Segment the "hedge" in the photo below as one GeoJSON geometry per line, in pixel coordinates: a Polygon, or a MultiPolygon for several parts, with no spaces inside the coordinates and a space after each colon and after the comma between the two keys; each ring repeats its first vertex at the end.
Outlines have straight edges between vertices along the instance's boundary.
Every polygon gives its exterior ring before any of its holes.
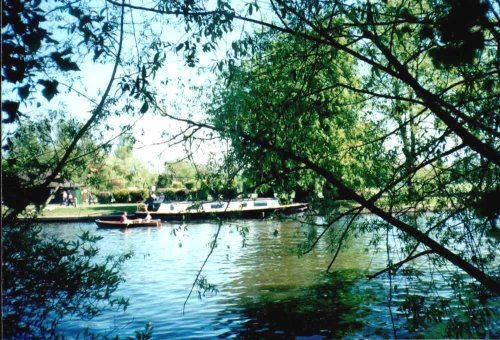
{"type": "Polygon", "coordinates": [[[162,188],[157,190],[157,191],[159,194],[163,194],[165,200],[170,201],[170,200],[174,200],[176,199],[176,195],[175,194],[177,190],[178,189],[170,188],[162,188]]]}
{"type": "Polygon", "coordinates": [[[112,194],[109,192],[100,192],[95,195],[97,198],[98,203],[103,204],[107,204],[111,203],[112,199],[112,194]]]}
{"type": "Polygon", "coordinates": [[[119,189],[121,190],[116,190],[112,192],[114,198],[117,203],[127,203],[129,200],[129,190],[125,189],[119,189]]]}
{"type": "Polygon", "coordinates": [[[140,190],[130,190],[129,193],[129,198],[130,202],[135,203],[137,203],[145,201],[148,196],[148,190],[142,189],[138,189],[140,190]]]}

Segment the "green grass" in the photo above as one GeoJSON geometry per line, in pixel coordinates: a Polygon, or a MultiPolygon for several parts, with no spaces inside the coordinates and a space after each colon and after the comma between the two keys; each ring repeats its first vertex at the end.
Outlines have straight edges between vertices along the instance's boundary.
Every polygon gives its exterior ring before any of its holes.
{"type": "Polygon", "coordinates": [[[70,217],[93,216],[97,216],[121,213],[125,211],[129,214],[135,213],[137,209],[137,203],[130,203],[128,204],[94,204],[90,205],[86,204],[75,206],[77,207],[69,206],[65,206],[49,205],[42,213],[39,217],[70,217]]]}

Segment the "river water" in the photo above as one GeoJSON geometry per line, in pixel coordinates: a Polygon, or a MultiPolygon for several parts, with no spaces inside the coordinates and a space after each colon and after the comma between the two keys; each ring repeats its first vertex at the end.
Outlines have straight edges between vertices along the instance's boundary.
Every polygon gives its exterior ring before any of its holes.
{"type": "MultiPolygon", "coordinates": [[[[66,336],[73,337],[81,335],[84,329],[99,335],[124,337],[133,335],[148,322],[152,322],[154,338],[171,339],[231,337],[261,338],[276,337],[312,337],[316,338],[347,337],[393,337],[393,329],[387,301],[389,283],[384,276],[371,281],[366,280],[366,275],[386,266],[386,251],[374,249],[365,250],[369,245],[369,237],[359,236],[349,242],[349,248],[341,252],[330,273],[325,273],[333,255],[325,241],[320,242],[315,250],[301,257],[297,256],[297,245],[302,241],[309,228],[295,221],[258,221],[252,220],[222,225],[216,247],[202,273],[208,283],[216,285],[217,293],[209,292],[200,299],[196,288],[183,311],[183,306],[197,273],[210,250],[210,243],[219,226],[212,222],[200,222],[185,224],[165,223],[159,228],[140,228],[125,230],[99,229],[92,223],[45,225],[43,233],[73,240],[81,231],[90,230],[103,238],[98,244],[101,257],[133,251],[134,255],[122,268],[126,282],[122,283],[117,294],[130,298],[130,304],[126,311],[107,311],[89,322],[67,318],[62,323],[60,329],[66,336]],[[241,235],[241,229],[247,229],[246,238],[241,235]]],[[[397,316],[397,309],[393,308],[398,337],[412,336],[401,327],[404,319],[397,316]]]]}

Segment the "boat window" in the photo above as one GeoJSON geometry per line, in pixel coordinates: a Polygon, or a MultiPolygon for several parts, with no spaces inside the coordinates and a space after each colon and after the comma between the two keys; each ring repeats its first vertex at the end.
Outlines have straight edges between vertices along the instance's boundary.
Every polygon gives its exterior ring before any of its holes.
{"type": "Polygon", "coordinates": [[[211,208],[216,209],[225,207],[224,206],[224,204],[222,203],[213,203],[215,204],[211,204],[211,208]]]}
{"type": "Polygon", "coordinates": [[[254,202],[254,206],[266,206],[268,205],[267,202],[254,202]]]}
{"type": "Polygon", "coordinates": [[[247,207],[247,203],[245,202],[246,203],[242,203],[240,207],[243,208],[243,207],[247,207]]]}

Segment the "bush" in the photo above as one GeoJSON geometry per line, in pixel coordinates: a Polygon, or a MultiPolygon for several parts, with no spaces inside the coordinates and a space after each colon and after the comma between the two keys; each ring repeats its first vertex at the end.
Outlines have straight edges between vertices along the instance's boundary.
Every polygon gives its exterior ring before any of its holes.
{"type": "Polygon", "coordinates": [[[118,190],[124,188],[125,184],[125,183],[123,179],[113,179],[112,178],[111,183],[112,190],[118,190]]]}
{"type": "Polygon", "coordinates": [[[186,200],[189,192],[188,190],[183,188],[176,191],[175,194],[177,200],[182,201],[186,200]]]}
{"type": "Polygon", "coordinates": [[[181,182],[179,181],[173,181],[171,185],[171,188],[178,189],[182,188],[183,186],[181,182]]]}
{"type": "Polygon", "coordinates": [[[234,187],[231,187],[227,188],[223,188],[221,192],[222,196],[225,200],[234,199],[236,199],[238,194],[238,189],[234,187]]]}
{"type": "Polygon", "coordinates": [[[199,188],[201,189],[190,190],[188,197],[189,200],[198,201],[203,201],[208,199],[208,189],[206,188],[199,188]]]}
{"type": "Polygon", "coordinates": [[[142,189],[143,190],[139,189],[140,190],[130,190],[129,194],[130,200],[130,202],[134,203],[143,202],[148,196],[148,190],[142,189]]]}
{"type": "Polygon", "coordinates": [[[170,174],[160,174],[158,177],[156,184],[157,187],[160,188],[165,188],[172,184],[172,175],[170,174]]]}
{"type": "Polygon", "coordinates": [[[96,194],[97,199],[98,203],[103,204],[107,204],[111,203],[112,198],[112,194],[109,192],[100,192],[96,194]]]}
{"type": "Polygon", "coordinates": [[[5,338],[17,339],[44,338],[60,338],[57,327],[65,314],[87,320],[99,315],[103,309],[124,310],[129,301],[115,294],[119,285],[123,280],[120,271],[122,264],[131,257],[131,253],[99,259],[97,243],[102,237],[91,235],[88,231],[81,234],[78,239],[71,241],[55,238],[47,238],[42,236],[40,228],[31,224],[20,223],[4,227],[2,231],[3,251],[2,264],[3,279],[2,324],[5,338]]]}
{"type": "Polygon", "coordinates": [[[189,190],[191,191],[194,187],[196,183],[195,182],[195,181],[190,180],[192,181],[188,181],[184,183],[185,187],[189,190]]]}
{"type": "Polygon", "coordinates": [[[126,189],[123,189],[119,190],[113,191],[113,196],[116,202],[119,203],[127,203],[129,200],[129,191],[126,189]]]}
{"type": "Polygon", "coordinates": [[[164,200],[168,201],[177,199],[176,198],[176,192],[177,190],[173,188],[163,188],[158,190],[157,192],[164,195],[164,200]]]}

